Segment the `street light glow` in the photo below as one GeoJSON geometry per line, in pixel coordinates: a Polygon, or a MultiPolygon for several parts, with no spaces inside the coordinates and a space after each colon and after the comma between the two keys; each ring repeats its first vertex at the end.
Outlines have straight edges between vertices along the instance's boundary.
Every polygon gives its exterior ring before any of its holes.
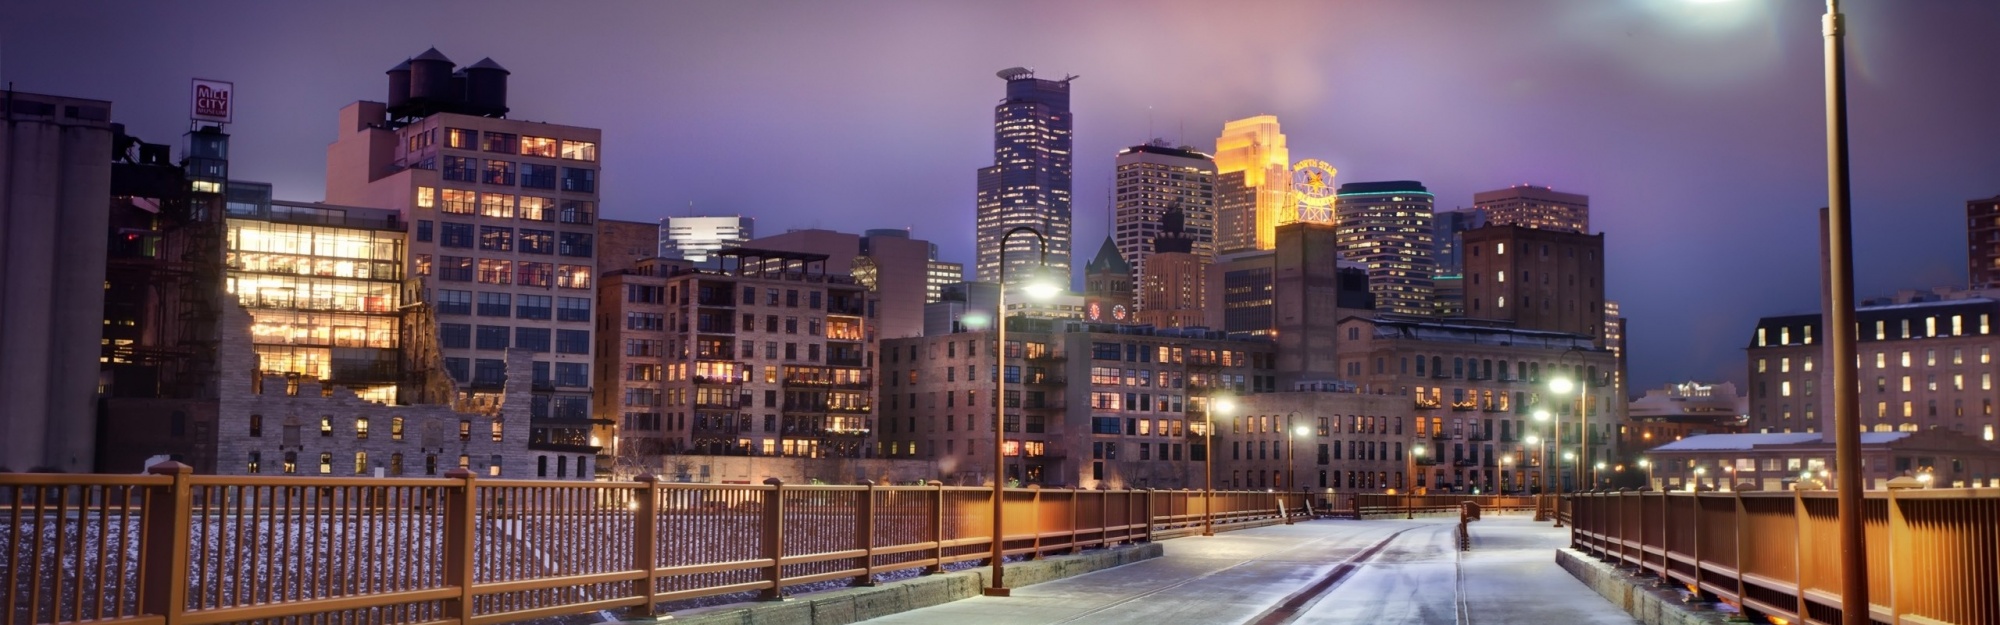
{"type": "Polygon", "coordinates": [[[1574,390],[1575,386],[1574,382],[1565,377],[1556,377],[1551,380],[1549,384],[1550,390],[1557,394],[1567,394],[1574,390]]]}
{"type": "Polygon", "coordinates": [[[1551,416],[1548,410],[1544,409],[1537,409],[1533,414],[1534,419],[1537,421],[1547,421],[1551,416]]]}

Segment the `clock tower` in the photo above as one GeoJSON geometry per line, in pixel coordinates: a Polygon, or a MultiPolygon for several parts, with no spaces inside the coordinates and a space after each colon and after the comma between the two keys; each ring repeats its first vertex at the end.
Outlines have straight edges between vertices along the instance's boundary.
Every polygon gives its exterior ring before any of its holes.
{"type": "Polygon", "coordinates": [[[1094,258],[1085,266],[1085,290],[1086,302],[1084,314],[1085,320],[1093,322],[1127,324],[1134,323],[1135,303],[1132,268],[1119,253],[1113,240],[1108,236],[1094,258]]]}

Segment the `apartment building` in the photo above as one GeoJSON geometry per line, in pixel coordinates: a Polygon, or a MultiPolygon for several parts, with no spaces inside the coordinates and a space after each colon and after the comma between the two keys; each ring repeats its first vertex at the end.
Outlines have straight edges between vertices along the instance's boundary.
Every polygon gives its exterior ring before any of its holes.
{"type": "Polygon", "coordinates": [[[996,360],[993,332],[982,330],[886,341],[883,348],[882,422],[879,444],[885,456],[934,459],[947,483],[989,484],[994,472],[995,379],[1004,377],[1005,435],[1007,478],[1021,483],[1090,488],[1187,488],[1201,485],[1200,423],[1215,395],[1243,396],[1277,389],[1272,345],[1265,340],[1228,340],[1219,332],[1191,329],[1165,329],[1040,318],[1010,317],[1003,363],[996,360]]]}
{"type": "Polygon", "coordinates": [[[1349,492],[1375,492],[1407,488],[1414,461],[1431,467],[1429,453],[1415,453],[1430,442],[1414,435],[1409,398],[1388,394],[1363,393],[1353,384],[1337,381],[1298,382],[1291,391],[1249,395],[1235,400],[1233,414],[1215,412],[1215,484],[1220,489],[1265,489],[1349,492]]]}

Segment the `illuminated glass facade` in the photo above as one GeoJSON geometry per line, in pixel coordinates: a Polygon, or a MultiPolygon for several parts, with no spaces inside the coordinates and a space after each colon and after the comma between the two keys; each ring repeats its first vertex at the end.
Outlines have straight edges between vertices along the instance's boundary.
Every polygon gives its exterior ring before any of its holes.
{"type": "Polygon", "coordinates": [[[359,389],[367,399],[393,400],[393,384],[399,380],[400,300],[405,258],[404,228],[393,211],[286,202],[230,203],[226,237],[226,291],[251,313],[253,344],[265,372],[308,376],[359,389]]]}
{"type": "Polygon", "coordinates": [[[1183,233],[1192,244],[1190,252],[1205,263],[1213,260],[1215,229],[1215,162],[1209,155],[1184,147],[1171,147],[1160,139],[1151,143],[1123,149],[1116,158],[1114,203],[1115,219],[1113,235],[1119,255],[1132,265],[1135,284],[1144,284],[1148,259],[1154,251],[1154,240],[1162,232],[1162,219],[1170,208],[1181,209],[1183,233]]]}
{"type": "Polygon", "coordinates": [[[1241,251],[1275,249],[1276,231],[1282,213],[1293,207],[1290,202],[1291,175],[1288,146],[1275,116],[1265,115],[1226,122],[1214,156],[1217,175],[1217,203],[1215,211],[1215,245],[1218,252],[1227,253],[1241,251]]]}
{"type": "Polygon", "coordinates": [[[1368,273],[1369,292],[1373,295],[1376,310],[1400,314],[1428,316],[1435,314],[1433,277],[1435,272],[1433,231],[1434,197],[1420,183],[1413,181],[1391,181],[1342,184],[1339,188],[1336,215],[1339,246],[1344,259],[1362,264],[1368,273]]]}
{"type": "Polygon", "coordinates": [[[1071,76],[1062,80],[1037,79],[1030,70],[1015,68],[999,72],[1007,82],[1007,95],[995,109],[995,162],[978,171],[976,206],[977,257],[975,271],[978,282],[999,282],[1001,262],[1008,262],[1007,278],[1016,281],[1028,275],[1026,270],[1040,264],[1038,243],[1032,236],[1015,236],[1002,248],[1002,237],[1015,227],[1030,226],[1047,238],[1047,266],[1066,283],[1070,283],[1072,142],[1072,118],[1069,106],[1071,76]]]}

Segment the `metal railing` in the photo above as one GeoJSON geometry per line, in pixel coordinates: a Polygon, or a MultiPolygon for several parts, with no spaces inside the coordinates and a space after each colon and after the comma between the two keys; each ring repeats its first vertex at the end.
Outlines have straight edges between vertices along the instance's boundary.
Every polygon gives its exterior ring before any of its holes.
{"type": "MultiPolygon", "coordinates": [[[[1681,584],[1754,612],[1796,623],[1839,623],[1841,567],[1836,543],[1836,500],[1834,491],[1696,493],[1625,492],[1580,494],[1572,497],[1573,545],[1681,584]]],[[[1873,621],[1890,623],[2000,623],[2000,489],[1932,489],[1865,492],[1863,510],[1868,564],[1866,573],[1873,621]]]]}
{"type": "MultiPolygon", "coordinates": [[[[76,622],[206,624],[320,615],[341,623],[497,623],[602,610],[653,616],[662,603],[741,592],[773,600],[797,585],[839,580],[867,583],[878,574],[913,569],[940,573],[948,564],[989,558],[992,538],[990,487],[910,486],[795,486],[772,480],[760,485],[679,484],[655,481],[574,483],[486,479],[458,469],[439,479],[200,476],[171,463],[144,475],[0,474],[0,625],[76,622]]],[[[1028,557],[1199,533],[1211,503],[1218,530],[1287,523],[1306,514],[1299,495],[1284,493],[1179,491],[1103,491],[1029,488],[1005,491],[1005,553],[1028,557]]]]}
{"type": "Polygon", "coordinates": [[[1358,517],[1416,514],[1458,514],[1464,503],[1471,502],[1488,512],[1519,511],[1534,511],[1536,498],[1529,496],[1446,494],[1412,495],[1378,493],[1358,493],[1350,496],[1351,508],[1358,517]]]}

